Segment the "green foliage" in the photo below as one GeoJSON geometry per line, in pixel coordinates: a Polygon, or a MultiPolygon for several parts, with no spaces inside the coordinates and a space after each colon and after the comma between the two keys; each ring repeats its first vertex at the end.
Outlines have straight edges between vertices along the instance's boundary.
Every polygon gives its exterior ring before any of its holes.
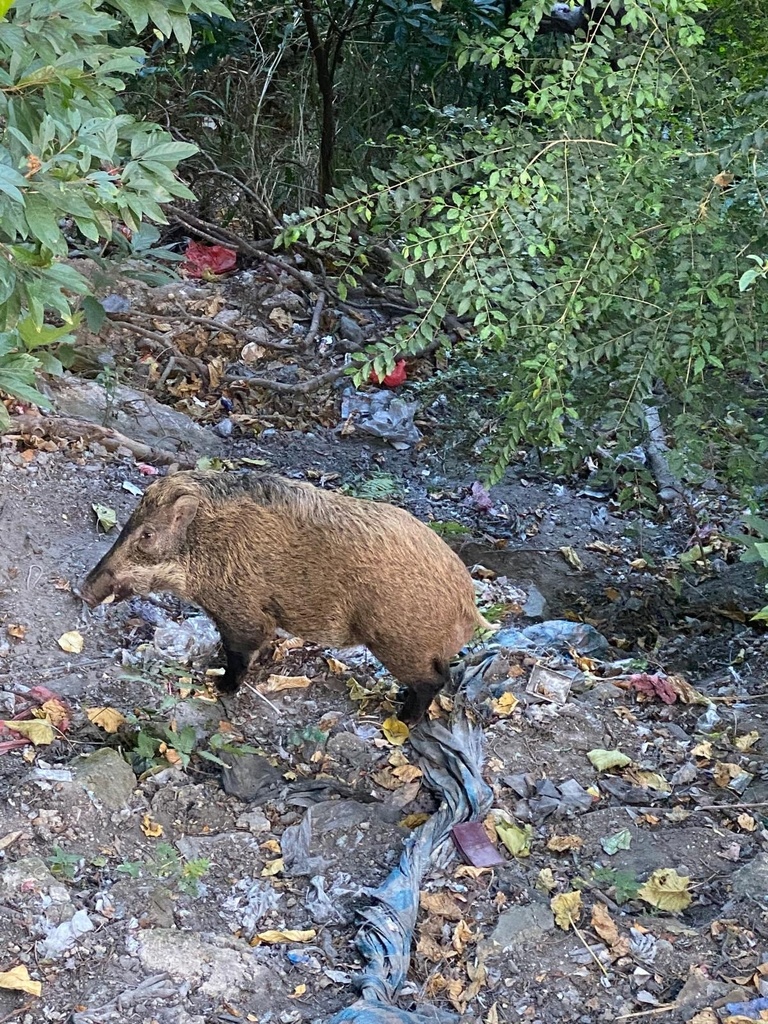
{"type": "Polygon", "coordinates": [[[400,158],[386,170],[374,170],[372,185],[355,178],[334,192],[330,210],[306,209],[286,221],[283,243],[302,239],[348,268],[341,283],[342,293],[368,273],[371,241],[401,238],[389,275],[418,309],[381,348],[359,355],[354,378],[363,382],[373,367],[392,369],[396,352],[417,353],[438,338],[448,347],[443,325],[447,313],[463,318],[471,334],[461,345],[461,356],[503,367],[494,382],[503,391],[489,477],[495,481],[520,445],[533,443],[571,469],[597,448],[627,451],[645,437],[646,406],[658,405],[666,431],[687,454],[689,467],[729,473],[747,437],[761,456],[739,461],[740,484],[748,473],[765,474],[765,323],[768,316],[768,289],[739,290],[738,253],[768,248],[765,214],[767,92],[746,92],[716,47],[707,47],[701,0],[633,0],[605,5],[594,30],[571,37],[540,36],[539,29],[551,5],[545,0],[525,0],[500,35],[477,40],[463,35],[459,66],[477,75],[501,68],[509,75],[510,99],[505,109],[478,115],[453,110],[439,129],[412,133],[399,139],[400,158]]]}
{"type": "MultiPolygon", "coordinates": [[[[220,0],[191,0],[162,5],[153,0],[17,0],[0,25],[0,391],[45,407],[47,400],[34,389],[35,371],[62,372],[62,362],[52,352],[61,351],[80,319],[72,307],[73,296],[86,296],[90,285],[73,267],[62,262],[68,252],[68,237],[74,233],[88,242],[102,246],[112,240],[114,223],[123,224],[142,238],[142,219],[166,223],[161,204],[193,195],[174,173],[179,162],[197,151],[195,145],[178,142],[153,122],[142,122],[121,111],[118,100],[126,79],[140,72],[145,55],[139,46],[111,46],[110,37],[121,26],[114,14],[127,16],[138,32],[151,21],[162,34],[175,37],[183,47],[190,43],[189,15],[195,11],[227,13],[220,0]]],[[[0,429],[8,423],[7,411],[0,403],[0,429]]]]}
{"type": "Polygon", "coordinates": [[[212,863],[206,857],[189,860],[183,859],[172,845],[166,842],[160,842],[155,846],[153,856],[145,861],[125,861],[116,867],[116,871],[135,879],[147,876],[169,881],[185,894],[194,897],[201,895],[200,883],[210,869],[212,863]]]}
{"type": "Polygon", "coordinates": [[[48,864],[53,875],[70,881],[74,879],[82,862],[82,857],[77,854],[73,854],[63,850],[59,845],[54,846],[52,855],[48,859],[48,864]]]}
{"type": "MultiPolygon", "coordinates": [[[[768,577],[768,520],[752,515],[744,516],[744,524],[751,533],[746,533],[734,536],[730,538],[745,547],[741,557],[744,562],[758,565],[763,578],[768,577]]],[[[768,604],[751,617],[752,621],[768,623],[768,604]]]]}

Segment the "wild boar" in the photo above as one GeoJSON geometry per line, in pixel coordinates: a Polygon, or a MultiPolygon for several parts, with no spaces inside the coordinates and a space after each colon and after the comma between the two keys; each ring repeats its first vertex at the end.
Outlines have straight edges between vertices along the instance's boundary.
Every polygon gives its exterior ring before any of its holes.
{"type": "Polygon", "coordinates": [[[80,596],[92,607],[111,597],[116,599],[167,591],[206,610],[221,633],[227,664],[218,689],[230,693],[237,691],[253,654],[267,646],[277,627],[301,638],[331,647],[365,645],[407,690],[400,717],[411,724],[420,720],[447,678],[450,661],[479,627],[488,626],[476,608],[472,579],[463,563],[436,533],[406,511],[391,505],[353,498],[273,475],[185,471],[173,474],[151,484],[110,551],[100,560],[81,585],[80,596]]]}

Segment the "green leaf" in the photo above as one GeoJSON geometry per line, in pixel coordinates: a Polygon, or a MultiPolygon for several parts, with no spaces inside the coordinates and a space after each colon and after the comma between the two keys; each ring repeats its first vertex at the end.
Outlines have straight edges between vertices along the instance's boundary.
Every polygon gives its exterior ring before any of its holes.
{"type": "Polygon", "coordinates": [[[66,244],[62,236],[59,226],[59,213],[44,196],[28,190],[26,194],[25,215],[32,236],[50,251],[56,253],[66,252],[66,244]]]}
{"type": "Polygon", "coordinates": [[[587,752],[587,757],[598,772],[607,771],[613,768],[620,768],[631,764],[631,758],[618,750],[608,750],[600,748],[596,748],[587,752]]]}
{"type": "Polygon", "coordinates": [[[4,163],[0,163],[0,192],[4,193],[12,200],[23,205],[25,202],[25,198],[19,187],[27,187],[27,181],[18,171],[4,163]]]}
{"type": "Polygon", "coordinates": [[[82,300],[82,308],[85,315],[88,330],[93,334],[98,334],[102,327],[107,317],[104,307],[95,297],[88,295],[82,300]]]}

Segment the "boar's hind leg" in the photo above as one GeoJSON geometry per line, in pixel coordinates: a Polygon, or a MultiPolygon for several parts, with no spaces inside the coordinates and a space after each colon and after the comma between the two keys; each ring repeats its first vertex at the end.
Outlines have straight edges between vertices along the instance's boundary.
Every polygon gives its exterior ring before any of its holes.
{"type": "Polygon", "coordinates": [[[235,650],[227,645],[225,640],[224,647],[226,662],[224,675],[217,678],[217,687],[220,692],[231,694],[236,692],[247,672],[250,660],[250,654],[235,650]]]}

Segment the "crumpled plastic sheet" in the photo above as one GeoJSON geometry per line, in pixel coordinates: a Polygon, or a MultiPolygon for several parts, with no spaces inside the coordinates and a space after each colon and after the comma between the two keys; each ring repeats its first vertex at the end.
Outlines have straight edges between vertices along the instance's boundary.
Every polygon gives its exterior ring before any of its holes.
{"type": "Polygon", "coordinates": [[[422,1004],[419,1009],[402,1010],[393,1003],[406,978],[419,904],[419,891],[424,874],[446,849],[453,826],[464,821],[482,819],[491,808],[492,792],[482,778],[483,748],[483,729],[469,722],[458,700],[448,728],[438,722],[425,722],[411,733],[411,743],[419,754],[425,781],[442,799],[440,809],[408,839],[399,863],[380,887],[371,893],[371,904],[359,915],[364,919],[355,943],[368,964],[358,982],[361,996],[354,1004],[336,1014],[328,1024],[450,1024],[461,1019],[455,1014],[422,1004]]]}

